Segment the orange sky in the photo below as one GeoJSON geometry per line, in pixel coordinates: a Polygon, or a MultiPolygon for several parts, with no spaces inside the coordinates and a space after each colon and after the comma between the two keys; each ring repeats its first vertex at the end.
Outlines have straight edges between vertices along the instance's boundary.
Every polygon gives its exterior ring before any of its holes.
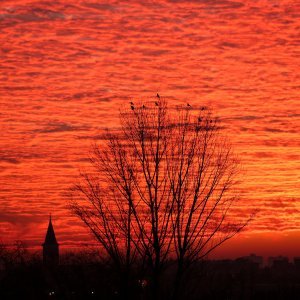
{"type": "Polygon", "coordinates": [[[55,1],[1,0],[0,5],[0,112],[1,119],[0,152],[0,239],[8,242],[18,239],[25,240],[30,245],[41,245],[46,230],[48,214],[52,211],[57,237],[63,248],[89,239],[86,231],[67,209],[66,191],[74,182],[79,169],[86,166],[89,148],[101,129],[117,125],[118,109],[133,99],[153,96],[157,92],[168,97],[170,106],[188,102],[194,106],[210,105],[222,121],[242,161],[245,175],[241,177],[243,194],[241,209],[248,211],[258,209],[259,213],[246,231],[216,252],[217,257],[230,257],[254,252],[264,255],[300,255],[300,181],[299,177],[300,169],[300,1],[291,0],[237,1],[218,0],[212,1],[133,1],[59,0],[55,1]]]}

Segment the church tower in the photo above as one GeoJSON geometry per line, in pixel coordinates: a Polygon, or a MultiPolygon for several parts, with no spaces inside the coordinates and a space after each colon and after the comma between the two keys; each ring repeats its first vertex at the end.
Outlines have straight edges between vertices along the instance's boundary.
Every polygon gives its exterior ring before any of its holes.
{"type": "Polygon", "coordinates": [[[44,243],[43,244],[43,264],[46,266],[50,267],[54,267],[58,265],[59,263],[59,245],[57,242],[51,219],[51,215],[50,215],[48,228],[47,231],[44,243]]]}

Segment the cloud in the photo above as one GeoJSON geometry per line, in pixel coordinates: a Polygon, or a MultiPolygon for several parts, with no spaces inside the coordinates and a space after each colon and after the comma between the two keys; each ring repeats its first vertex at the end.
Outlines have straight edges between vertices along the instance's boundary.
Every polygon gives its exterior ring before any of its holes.
{"type": "Polygon", "coordinates": [[[257,120],[265,118],[261,116],[250,115],[246,115],[244,116],[239,116],[227,118],[227,119],[234,120],[242,120],[246,121],[257,120]]]}
{"type": "MultiPolygon", "coordinates": [[[[287,197],[298,194],[297,177],[298,142],[295,133],[283,132],[297,130],[299,114],[297,110],[298,92],[297,46],[299,42],[296,23],[298,10],[297,1],[280,4],[283,15],[271,16],[270,26],[266,26],[266,13],[273,11],[268,1],[257,1],[250,6],[240,0],[192,0],[164,1],[159,4],[148,1],[134,1],[124,4],[109,1],[83,0],[70,2],[65,0],[49,1],[9,0],[0,11],[0,18],[5,28],[3,35],[1,91],[3,124],[1,142],[5,145],[0,152],[0,160],[3,182],[1,191],[2,207],[10,207],[11,212],[2,217],[12,224],[29,224],[31,213],[25,209],[46,213],[53,208],[65,219],[62,192],[70,186],[77,172],[71,169],[71,164],[86,168],[89,144],[102,138],[101,134],[102,128],[115,126],[119,109],[128,108],[130,101],[159,92],[170,96],[168,100],[172,107],[186,99],[195,107],[209,104],[218,108],[217,112],[226,123],[228,136],[235,144],[246,172],[244,190],[250,199],[246,206],[262,208],[262,213],[256,221],[263,229],[267,226],[264,217],[273,215],[284,220],[287,226],[295,226],[296,215],[288,216],[296,207],[300,200],[287,197]],[[277,202],[276,197],[283,195],[283,200],[277,202]],[[217,45],[227,48],[223,52],[217,45]],[[282,22],[286,22],[282,31],[282,22]]],[[[73,228],[68,224],[61,229],[73,236],[73,228]]],[[[40,232],[34,227],[32,235],[39,236],[40,232]]]]}
{"type": "Polygon", "coordinates": [[[273,199],[265,202],[264,205],[266,208],[267,210],[269,207],[276,208],[291,208],[295,207],[295,203],[296,199],[284,199],[276,198],[278,199],[273,199]]]}
{"type": "Polygon", "coordinates": [[[82,135],[75,137],[80,140],[80,139],[83,140],[101,140],[105,139],[105,135],[101,134],[97,134],[93,135],[82,135]]]}
{"type": "Polygon", "coordinates": [[[274,153],[261,151],[260,152],[256,152],[251,155],[255,156],[257,158],[273,158],[275,157],[274,153]]]}
{"type": "Polygon", "coordinates": [[[243,7],[245,5],[241,2],[230,1],[224,0],[169,0],[169,2],[174,3],[187,3],[185,2],[196,4],[201,4],[211,7],[223,9],[230,9],[243,7]]]}
{"type": "Polygon", "coordinates": [[[83,2],[83,6],[87,7],[92,8],[103,11],[104,10],[113,11],[117,9],[117,7],[107,3],[88,2],[88,3],[83,2]]]}
{"type": "Polygon", "coordinates": [[[159,56],[167,54],[171,51],[170,50],[162,49],[143,49],[142,51],[143,55],[148,56],[159,56]]]}
{"type": "Polygon", "coordinates": [[[297,208],[293,209],[285,209],[284,211],[290,215],[291,214],[293,214],[298,215],[299,213],[299,209],[295,209],[297,208]]]}
{"type": "Polygon", "coordinates": [[[217,46],[222,49],[225,48],[240,48],[240,45],[236,43],[228,42],[225,41],[221,43],[217,46]]]}
{"type": "Polygon", "coordinates": [[[0,162],[14,164],[19,164],[25,159],[39,159],[44,158],[47,156],[46,155],[38,151],[37,149],[35,153],[33,149],[28,149],[22,148],[24,149],[18,149],[10,151],[4,151],[6,150],[0,151],[0,162]]]}
{"type": "Polygon", "coordinates": [[[0,157],[0,162],[8,163],[13,164],[19,164],[20,162],[21,161],[17,159],[12,157],[0,157]]]}
{"type": "Polygon", "coordinates": [[[292,114],[289,114],[286,116],[290,118],[291,117],[298,117],[296,118],[300,117],[300,114],[296,113],[290,113],[292,114]]]}
{"type": "Polygon", "coordinates": [[[86,126],[79,126],[71,125],[67,123],[61,122],[49,122],[45,128],[37,130],[34,130],[34,132],[43,133],[55,133],[64,132],[81,131],[86,130],[89,128],[86,126]]]}
{"type": "Polygon", "coordinates": [[[0,223],[9,223],[16,226],[26,226],[32,223],[38,223],[44,220],[45,216],[42,214],[35,213],[27,214],[17,212],[1,211],[0,212],[0,223]]]}
{"type": "Polygon", "coordinates": [[[285,130],[287,129],[283,129],[275,128],[266,127],[262,129],[267,132],[278,133],[299,133],[295,130],[289,129],[285,130]]]}
{"type": "Polygon", "coordinates": [[[17,14],[11,13],[7,14],[9,13],[0,14],[0,20],[16,20],[24,22],[35,22],[46,21],[63,20],[65,19],[65,15],[63,13],[49,10],[45,9],[35,8],[30,9],[32,10],[25,10],[24,12],[16,13],[17,14]]]}

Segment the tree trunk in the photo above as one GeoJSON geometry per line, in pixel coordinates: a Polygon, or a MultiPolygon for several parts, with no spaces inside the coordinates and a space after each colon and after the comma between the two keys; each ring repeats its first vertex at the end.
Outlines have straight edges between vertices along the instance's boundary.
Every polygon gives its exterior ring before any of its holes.
{"type": "Polygon", "coordinates": [[[176,274],[174,282],[174,286],[173,291],[172,300],[179,300],[180,298],[180,293],[182,281],[183,273],[184,272],[183,263],[182,259],[179,259],[178,261],[176,274]]]}
{"type": "Polygon", "coordinates": [[[159,277],[159,271],[156,267],[153,272],[152,288],[151,295],[153,300],[159,300],[160,298],[160,293],[159,288],[160,290],[159,277]]]}
{"type": "Polygon", "coordinates": [[[120,283],[120,298],[126,300],[124,299],[129,299],[130,297],[129,279],[129,273],[126,269],[125,271],[123,271],[120,277],[121,282],[120,283]]]}

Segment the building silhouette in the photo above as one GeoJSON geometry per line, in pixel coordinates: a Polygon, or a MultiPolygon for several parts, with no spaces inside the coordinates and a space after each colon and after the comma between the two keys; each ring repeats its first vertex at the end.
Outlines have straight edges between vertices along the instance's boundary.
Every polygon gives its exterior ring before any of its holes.
{"type": "Polygon", "coordinates": [[[262,256],[258,256],[255,254],[251,253],[250,255],[241,257],[236,259],[236,261],[241,261],[248,262],[252,264],[257,266],[258,268],[262,268],[263,266],[263,258],[262,256]]]}
{"type": "Polygon", "coordinates": [[[43,244],[43,264],[48,267],[53,267],[58,266],[59,262],[59,245],[57,242],[54,230],[52,223],[51,215],[50,214],[48,227],[44,243],[43,244]]]}
{"type": "Polygon", "coordinates": [[[300,257],[294,257],[294,263],[295,267],[300,268],[300,257]]]}
{"type": "Polygon", "coordinates": [[[287,267],[289,265],[289,261],[288,257],[283,256],[279,255],[281,256],[271,257],[270,256],[268,260],[269,262],[269,266],[272,267],[287,267]]]}

